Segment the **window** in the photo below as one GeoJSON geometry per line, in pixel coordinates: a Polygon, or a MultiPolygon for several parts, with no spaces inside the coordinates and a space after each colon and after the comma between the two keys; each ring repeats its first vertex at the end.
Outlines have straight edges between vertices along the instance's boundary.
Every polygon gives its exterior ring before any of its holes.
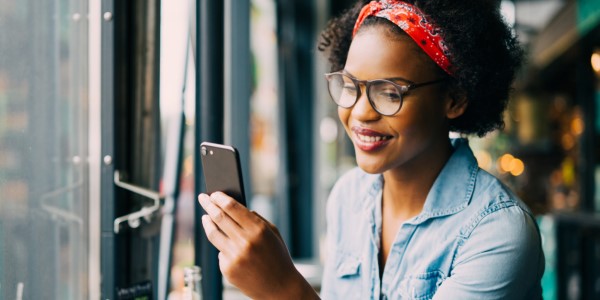
{"type": "Polygon", "coordinates": [[[3,0],[0,18],[0,299],[88,299],[88,209],[89,205],[88,132],[88,1],[81,0],[27,1],[3,0]]]}

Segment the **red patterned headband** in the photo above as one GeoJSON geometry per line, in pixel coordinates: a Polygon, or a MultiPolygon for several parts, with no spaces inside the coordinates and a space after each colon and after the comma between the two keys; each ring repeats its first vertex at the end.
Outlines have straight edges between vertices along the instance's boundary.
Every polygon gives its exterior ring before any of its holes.
{"type": "Polygon", "coordinates": [[[397,0],[381,0],[380,2],[372,1],[363,7],[354,26],[353,35],[354,36],[363,22],[367,17],[374,16],[387,19],[398,26],[410,36],[425,52],[434,62],[450,75],[453,75],[453,68],[449,58],[451,55],[441,35],[443,30],[427,20],[426,16],[416,7],[408,3],[397,0]]]}

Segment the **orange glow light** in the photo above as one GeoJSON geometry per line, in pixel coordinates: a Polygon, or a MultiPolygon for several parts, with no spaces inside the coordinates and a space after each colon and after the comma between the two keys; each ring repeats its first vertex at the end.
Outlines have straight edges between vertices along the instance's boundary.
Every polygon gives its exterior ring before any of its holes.
{"type": "Polygon", "coordinates": [[[600,51],[598,50],[597,50],[592,54],[591,59],[591,64],[593,69],[596,73],[600,73],[600,51]]]}
{"type": "Polygon", "coordinates": [[[517,176],[521,175],[524,171],[525,166],[522,160],[515,158],[511,163],[511,168],[510,172],[513,176],[517,176]]]}
{"type": "Polygon", "coordinates": [[[501,172],[509,172],[511,169],[511,164],[514,159],[514,157],[510,154],[504,154],[499,160],[499,165],[501,172]]]}
{"type": "Polygon", "coordinates": [[[577,136],[581,135],[583,133],[584,129],[584,123],[581,117],[576,117],[572,120],[571,125],[571,132],[577,136]]]}

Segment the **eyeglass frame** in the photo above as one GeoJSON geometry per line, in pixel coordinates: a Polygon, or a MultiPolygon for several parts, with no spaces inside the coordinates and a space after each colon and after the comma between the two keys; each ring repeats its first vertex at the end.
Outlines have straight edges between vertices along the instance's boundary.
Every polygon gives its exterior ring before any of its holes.
{"type": "Polygon", "coordinates": [[[328,84],[327,86],[330,97],[334,103],[340,107],[348,109],[353,107],[358,101],[362,95],[361,84],[365,86],[365,93],[367,94],[367,98],[372,108],[381,115],[386,116],[393,116],[399,112],[403,104],[403,96],[411,90],[421,87],[443,82],[448,80],[448,78],[442,78],[435,80],[422,83],[417,83],[401,78],[376,79],[370,80],[360,80],[344,72],[338,71],[339,72],[326,73],[324,74],[328,84]],[[370,86],[372,86],[375,82],[379,83],[380,82],[390,83],[399,91],[400,103],[397,109],[393,113],[385,114],[378,110],[373,102],[369,93],[370,86]],[[348,106],[341,106],[334,98],[329,87],[330,78],[335,75],[347,76],[353,83],[357,89],[357,94],[356,98],[352,104],[348,106]],[[407,81],[408,85],[402,85],[395,82],[393,80],[407,81]]]}

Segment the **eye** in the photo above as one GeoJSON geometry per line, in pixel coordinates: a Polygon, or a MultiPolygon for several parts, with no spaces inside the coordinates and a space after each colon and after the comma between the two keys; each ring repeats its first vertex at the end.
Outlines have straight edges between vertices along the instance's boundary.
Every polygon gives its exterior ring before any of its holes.
{"type": "Polygon", "coordinates": [[[379,100],[389,102],[397,102],[401,101],[401,96],[396,89],[385,89],[377,92],[376,96],[379,100]]]}
{"type": "Polygon", "coordinates": [[[355,95],[356,93],[356,86],[354,84],[350,83],[345,83],[343,87],[343,92],[344,94],[355,95]]]}

